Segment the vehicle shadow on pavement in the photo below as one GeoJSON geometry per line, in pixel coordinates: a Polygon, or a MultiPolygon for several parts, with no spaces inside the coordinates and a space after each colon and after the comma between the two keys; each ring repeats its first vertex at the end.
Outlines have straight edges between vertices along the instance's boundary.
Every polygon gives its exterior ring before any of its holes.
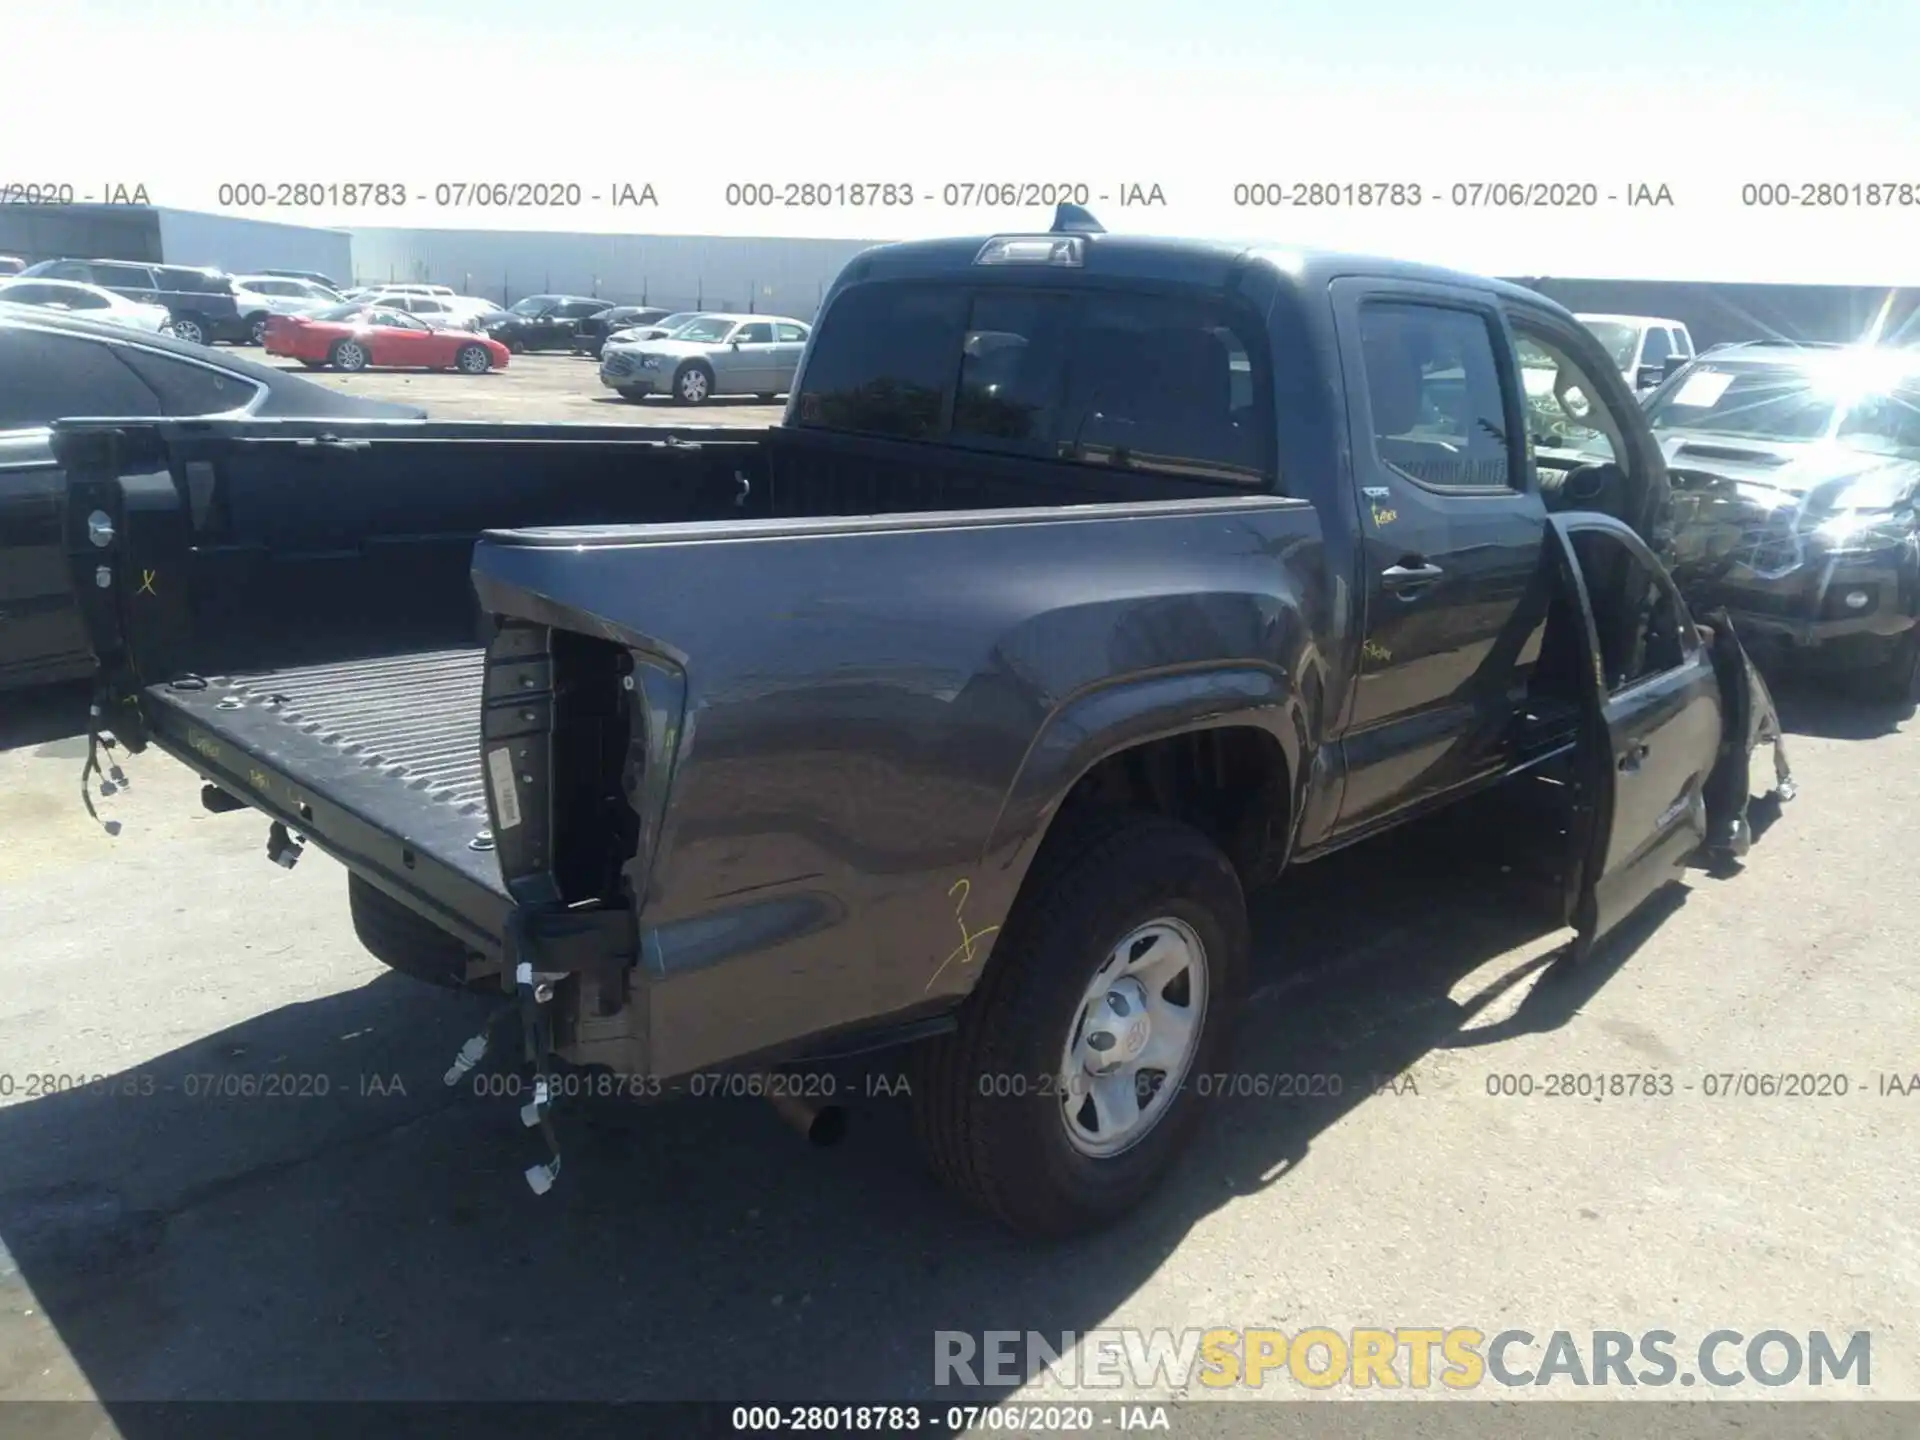
{"type": "MultiPolygon", "coordinates": [[[[1213,1211],[1274,1184],[1311,1184],[1315,1139],[1359,1105],[1436,1103],[1378,1093],[1376,1077],[1401,1076],[1435,1053],[1563,1025],[1632,954],[1629,934],[1566,974],[1552,933],[1528,917],[1533,884],[1469,807],[1301,869],[1255,900],[1256,989],[1245,1014],[1235,1073],[1342,1076],[1337,1096],[1221,1098],[1181,1171],[1141,1212],[1106,1233],[1051,1248],[1021,1244],[963,1208],[922,1171],[907,1143],[905,1104],[860,1092],[844,1145],[812,1150],[761,1101],[699,1099],[646,1108],[610,1102],[558,1110],[566,1168],[550,1195],[532,1196],[520,1171],[544,1157],[511,1098],[444,1086],[443,1071],[488,1004],[385,975],[361,987],[265,1013],[78,1092],[14,1077],[13,1102],[0,1110],[0,1241],[0,1305],[0,1397],[27,1395],[64,1346],[128,1440],[156,1422],[137,1399],[983,1399],[999,1392],[933,1390],[935,1330],[1082,1331],[1101,1326],[1213,1211]],[[1529,983],[1519,1007],[1488,1031],[1467,1028],[1529,983]]],[[[1348,1233],[1290,1234],[1284,1249],[1305,1265],[1353,1240],[1348,1233]]],[[[890,1084],[894,1061],[865,1072],[890,1084]]]]}
{"type": "Polygon", "coordinates": [[[1782,727],[1787,734],[1829,739],[1870,740],[1895,733],[1916,714],[1914,702],[1878,702],[1858,697],[1837,683],[1822,684],[1811,677],[1793,676],[1773,682],[1772,687],[1782,727]]]}
{"type": "Polygon", "coordinates": [[[88,710],[91,698],[91,681],[37,687],[19,692],[0,694],[0,751],[26,746],[43,746],[85,737],[88,731],[88,710]]]}

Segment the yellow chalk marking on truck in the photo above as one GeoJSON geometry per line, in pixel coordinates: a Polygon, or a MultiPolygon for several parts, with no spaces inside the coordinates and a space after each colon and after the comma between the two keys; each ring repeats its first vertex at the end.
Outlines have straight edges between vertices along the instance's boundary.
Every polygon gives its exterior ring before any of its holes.
{"type": "Polygon", "coordinates": [[[996,933],[1001,928],[998,924],[970,931],[964,918],[964,908],[971,889],[970,881],[964,877],[955,881],[947,893],[951,898],[958,892],[954,916],[962,941],[941,963],[927,982],[925,989],[930,990],[945,970],[957,960],[963,964],[971,964],[979,957],[976,948],[978,942],[996,933]]]}
{"type": "Polygon", "coordinates": [[[270,780],[268,775],[263,771],[257,768],[251,768],[249,774],[250,783],[256,788],[264,792],[270,788],[270,780]]]}
{"type": "Polygon", "coordinates": [[[1376,505],[1371,509],[1374,522],[1377,527],[1385,527],[1397,520],[1398,514],[1397,510],[1376,505]]]}
{"type": "Polygon", "coordinates": [[[190,731],[188,737],[189,747],[211,761],[220,761],[222,754],[222,747],[210,737],[199,731],[190,731]]]}
{"type": "Polygon", "coordinates": [[[1363,641],[1362,652],[1364,657],[1381,663],[1387,663],[1392,660],[1392,652],[1386,647],[1373,640],[1363,641]]]}
{"type": "Polygon", "coordinates": [[[158,596],[154,586],[154,580],[157,572],[150,569],[142,570],[141,584],[135,595],[145,594],[158,596]]]}

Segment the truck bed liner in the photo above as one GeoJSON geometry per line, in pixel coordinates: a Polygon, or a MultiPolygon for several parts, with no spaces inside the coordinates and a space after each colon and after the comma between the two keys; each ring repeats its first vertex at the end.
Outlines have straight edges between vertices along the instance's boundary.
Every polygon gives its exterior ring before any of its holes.
{"type": "Polygon", "coordinates": [[[267,811],[408,903],[487,950],[497,945],[497,932],[474,927],[502,914],[509,903],[494,852],[474,843],[488,823],[480,746],[484,650],[463,647],[222,677],[191,678],[147,687],[156,742],[215,783],[267,811]],[[459,911],[477,903],[481,913],[459,911]]]}

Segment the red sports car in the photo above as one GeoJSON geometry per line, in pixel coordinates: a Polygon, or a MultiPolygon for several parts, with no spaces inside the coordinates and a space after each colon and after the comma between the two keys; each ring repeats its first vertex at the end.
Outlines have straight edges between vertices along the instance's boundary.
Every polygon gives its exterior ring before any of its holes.
{"type": "Polygon", "coordinates": [[[403,311],[372,305],[348,303],[306,315],[269,317],[262,342],[267,354],[291,357],[312,370],[328,366],[353,372],[371,367],[452,368],[472,375],[507,366],[510,356],[506,345],[476,332],[453,329],[435,329],[403,311]]]}

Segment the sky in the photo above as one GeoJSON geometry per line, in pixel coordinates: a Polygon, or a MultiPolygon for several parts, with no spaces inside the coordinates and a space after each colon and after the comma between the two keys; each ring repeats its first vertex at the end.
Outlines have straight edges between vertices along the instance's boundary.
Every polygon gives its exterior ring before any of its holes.
{"type": "Polygon", "coordinates": [[[966,187],[1083,184],[1107,229],[1354,248],[1503,274],[1920,285],[1920,114],[1911,61],[1920,50],[1920,4],[1784,0],[1499,4],[1483,0],[1359,0],[1292,6],[1261,0],[885,4],[872,0],[737,0],[694,8],[607,0],[330,0],[326,3],[71,0],[8,32],[0,88],[0,184],[73,184],[77,197],[142,184],[153,203],[291,222],[884,239],[1044,228],[1051,208],[966,205],[966,187]],[[297,183],[383,182],[408,192],[403,208],[222,204],[297,183]],[[441,186],[537,182],[578,205],[506,208],[440,205],[441,186]],[[730,205],[729,188],[812,184],[834,197],[829,205],[730,205]],[[1262,206],[1235,201],[1317,183],[1348,204],[1262,206]],[[913,204],[861,208],[838,201],[843,185],[895,185],[913,204]],[[1348,185],[1420,186],[1420,204],[1352,204],[1348,185]],[[1567,208],[1486,203],[1545,185],[1598,203],[1567,208]],[[1759,204],[1765,185],[1792,199],[1823,184],[1851,204],[1759,204]],[[1873,184],[1904,204],[1871,204],[1851,187],[1873,184]],[[622,185],[656,204],[614,207],[622,185]],[[1133,185],[1164,204],[1121,205],[1133,185]],[[1628,205],[1638,186],[1672,204],[1628,205]]]}

